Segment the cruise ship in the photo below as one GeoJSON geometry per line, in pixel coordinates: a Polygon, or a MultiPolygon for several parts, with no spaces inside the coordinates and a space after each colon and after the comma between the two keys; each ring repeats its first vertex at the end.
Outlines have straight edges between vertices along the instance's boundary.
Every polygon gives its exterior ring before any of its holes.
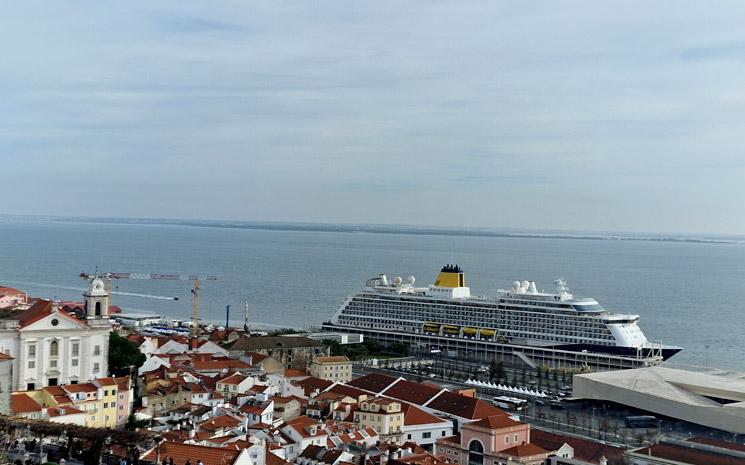
{"type": "Polygon", "coordinates": [[[323,328],[330,330],[357,331],[375,339],[376,334],[409,335],[413,337],[397,339],[404,342],[421,344],[452,339],[459,341],[487,342],[512,347],[525,347],[584,353],[643,358],[655,355],[667,359],[680,351],[681,347],[667,346],[648,341],[638,325],[639,316],[634,314],[621,314],[608,311],[593,298],[575,298],[570,292],[565,281],[560,279],[555,282],[556,288],[553,292],[539,291],[533,281],[515,281],[509,290],[498,290],[496,296],[472,296],[462,269],[456,265],[444,266],[434,283],[426,287],[417,287],[413,275],[404,280],[400,276],[390,280],[382,274],[367,281],[365,289],[348,297],[323,328]]]}

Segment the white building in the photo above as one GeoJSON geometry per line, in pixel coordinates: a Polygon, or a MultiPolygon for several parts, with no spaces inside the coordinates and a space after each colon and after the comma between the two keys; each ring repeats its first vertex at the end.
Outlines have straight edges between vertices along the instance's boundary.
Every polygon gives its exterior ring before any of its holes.
{"type": "Polygon", "coordinates": [[[92,279],[90,289],[84,293],[84,310],[82,315],[77,316],[60,309],[56,304],[48,300],[38,300],[30,308],[9,313],[0,320],[0,352],[14,357],[12,371],[12,387],[16,390],[31,390],[45,386],[83,382],[108,375],[108,344],[111,327],[108,313],[110,296],[102,279],[92,279]]]}

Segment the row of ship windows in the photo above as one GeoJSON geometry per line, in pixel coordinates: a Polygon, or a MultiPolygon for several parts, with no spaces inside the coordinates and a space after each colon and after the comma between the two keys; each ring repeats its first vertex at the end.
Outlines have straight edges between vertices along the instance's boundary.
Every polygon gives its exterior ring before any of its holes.
{"type": "MultiPolygon", "coordinates": [[[[612,341],[615,340],[611,333],[606,330],[603,332],[590,332],[571,329],[543,328],[543,329],[532,327],[533,330],[538,329],[543,332],[537,333],[533,331],[525,331],[525,328],[499,328],[500,330],[509,332],[512,337],[519,337],[554,341],[555,340],[570,342],[578,337],[583,338],[592,338],[612,341]],[[567,338],[562,338],[559,336],[567,336],[567,338]]],[[[339,318],[340,324],[347,324],[357,326],[372,327],[380,329],[406,329],[406,326],[389,324],[390,319],[384,319],[385,323],[381,323],[380,320],[375,319],[368,316],[364,317],[345,315],[339,318]]],[[[419,326],[413,326],[415,331],[419,331],[419,326]]]]}
{"type": "Polygon", "coordinates": [[[372,310],[381,309],[396,309],[420,312],[431,312],[435,310],[443,310],[474,316],[506,317],[507,316],[500,312],[495,315],[495,310],[510,310],[520,315],[527,315],[539,318],[568,319],[591,322],[595,324],[603,324],[595,319],[582,315],[578,315],[574,312],[554,314],[548,314],[538,311],[531,311],[530,308],[501,305],[496,309],[492,306],[484,309],[468,307],[461,305],[448,304],[444,305],[435,305],[424,302],[422,303],[415,303],[403,301],[399,302],[382,302],[378,300],[374,300],[354,298],[349,306],[361,307],[372,310]]]}
{"type": "MultiPolygon", "coordinates": [[[[493,314],[490,318],[478,317],[470,312],[466,315],[456,310],[448,314],[448,320],[455,324],[464,325],[479,323],[486,325],[504,325],[530,323],[537,323],[556,327],[579,328],[607,332],[606,326],[600,322],[584,320],[560,318],[553,317],[549,318],[531,313],[505,316],[494,318],[493,314]]],[[[355,311],[373,316],[404,319],[410,316],[412,312],[397,308],[383,308],[376,306],[362,304],[358,305],[352,304],[343,312],[355,311]]],[[[423,319],[437,321],[442,313],[423,310],[418,316],[423,319]]]]}

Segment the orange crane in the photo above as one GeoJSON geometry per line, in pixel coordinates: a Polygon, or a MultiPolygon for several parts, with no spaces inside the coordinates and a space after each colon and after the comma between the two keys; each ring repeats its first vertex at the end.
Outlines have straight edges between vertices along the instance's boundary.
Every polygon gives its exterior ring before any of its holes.
{"type": "Polygon", "coordinates": [[[101,277],[111,279],[134,279],[157,280],[188,281],[193,281],[193,287],[191,291],[194,296],[193,303],[193,324],[192,333],[194,337],[199,336],[199,297],[201,281],[214,281],[218,279],[212,275],[203,276],[192,274],[175,274],[153,273],[131,273],[109,272],[105,273],[92,275],[85,273],[79,274],[82,278],[90,280],[100,276],[101,277]]]}

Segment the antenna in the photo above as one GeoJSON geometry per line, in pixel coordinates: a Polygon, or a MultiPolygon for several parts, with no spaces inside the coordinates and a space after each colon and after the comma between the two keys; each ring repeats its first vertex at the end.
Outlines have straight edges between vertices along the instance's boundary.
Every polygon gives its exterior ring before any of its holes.
{"type": "Polygon", "coordinates": [[[245,306],[244,323],[244,331],[249,337],[250,335],[248,323],[249,302],[247,298],[244,302],[245,306]]]}

